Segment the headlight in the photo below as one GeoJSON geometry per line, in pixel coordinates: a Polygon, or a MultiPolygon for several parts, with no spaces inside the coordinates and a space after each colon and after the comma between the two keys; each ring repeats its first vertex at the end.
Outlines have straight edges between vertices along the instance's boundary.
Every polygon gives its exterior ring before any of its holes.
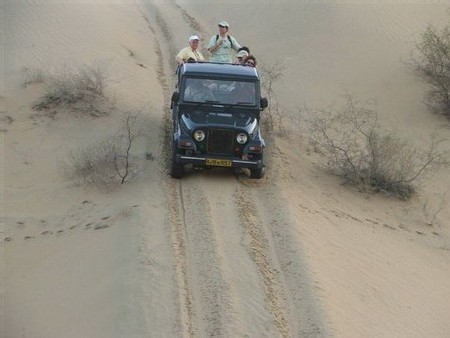
{"type": "Polygon", "coordinates": [[[205,139],[205,135],[204,131],[200,130],[198,130],[194,132],[194,139],[199,142],[203,141],[205,139]]]}
{"type": "Polygon", "coordinates": [[[244,133],[239,133],[236,138],[237,142],[240,144],[244,144],[246,143],[248,138],[246,134],[244,133]]]}

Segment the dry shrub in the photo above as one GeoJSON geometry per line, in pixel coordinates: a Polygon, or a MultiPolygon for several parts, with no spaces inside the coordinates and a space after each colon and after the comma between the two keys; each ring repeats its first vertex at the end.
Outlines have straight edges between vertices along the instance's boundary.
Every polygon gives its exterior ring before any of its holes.
{"type": "Polygon", "coordinates": [[[424,99],[425,103],[431,111],[442,113],[450,117],[450,27],[446,26],[440,29],[429,24],[425,31],[422,33],[421,38],[416,44],[415,48],[412,52],[411,58],[407,63],[416,73],[418,76],[428,83],[430,87],[424,99]]]}
{"type": "Polygon", "coordinates": [[[436,224],[439,214],[448,206],[449,202],[449,189],[447,191],[439,194],[435,192],[435,196],[437,196],[437,200],[436,203],[427,199],[423,202],[422,209],[423,214],[426,224],[432,226],[436,224]]]}
{"type": "Polygon", "coordinates": [[[30,85],[38,83],[43,83],[45,79],[45,75],[43,70],[38,68],[30,67],[25,67],[22,69],[23,81],[23,87],[27,87],[30,85]]]}
{"type": "Polygon", "coordinates": [[[66,169],[71,177],[79,184],[84,184],[107,187],[117,182],[119,180],[115,166],[117,154],[119,152],[117,139],[113,137],[108,137],[108,138],[98,143],[87,146],[69,153],[66,169]]]}
{"type": "Polygon", "coordinates": [[[101,188],[109,188],[119,183],[122,184],[136,176],[138,171],[138,164],[135,157],[132,152],[132,148],[137,138],[142,135],[138,125],[138,115],[133,115],[128,113],[118,133],[107,137],[103,140],[94,144],[83,147],[69,153],[68,159],[64,165],[65,172],[79,184],[83,184],[92,185],[101,188]]]}
{"type": "Polygon", "coordinates": [[[105,68],[97,64],[93,66],[85,65],[75,71],[66,66],[56,71],[52,74],[46,75],[47,81],[45,81],[45,94],[33,105],[33,109],[40,111],[61,108],[67,108],[78,111],[87,112],[92,115],[96,116],[104,114],[99,107],[104,100],[104,91],[107,80],[105,68]]]}
{"type": "Polygon", "coordinates": [[[419,179],[440,165],[447,164],[446,152],[442,150],[443,140],[438,139],[437,134],[433,133],[428,149],[422,150],[411,145],[389,132],[381,129],[378,122],[377,113],[370,108],[369,104],[361,104],[348,95],[346,105],[341,111],[327,110],[308,112],[310,116],[307,120],[307,127],[310,133],[310,139],[315,149],[325,157],[328,166],[332,172],[342,178],[345,183],[359,186],[366,190],[386,192],[405,200],[409,199],[415,192],[415,184],[419,179]]]}
{"type": "Polygon", "coordinates": [[[275,129],[284,130],[282,116],[276,93],[274,88],[274,84],[282,78],[285,69],[284,65],[280,62],[276,62],[273,64],[262,65],[260,68],[261,78],[262,79],[261,86],[263,90],[267,96],[268,101],[267,114],[266,124],[268,131],[274,131],[275,129]]]}

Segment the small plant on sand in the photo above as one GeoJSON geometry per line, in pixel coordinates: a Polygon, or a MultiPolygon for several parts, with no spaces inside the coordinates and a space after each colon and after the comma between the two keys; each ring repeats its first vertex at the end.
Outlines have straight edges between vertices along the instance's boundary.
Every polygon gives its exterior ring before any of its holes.
{"type": "Polygon", "coordinates": [[[416,44],[415,48],[412,52],[411,59],[406,63],[415,71],[417,75],[428,83],[430,87],[424,100],[425,103],[431,111],[442,113],[450,118],[450,26],[446,26],[441,29],[437,28],[430,24],[422,34],[420,39],[416,44]]]}
{"type": "Polygon", "coordinates": [[[78,184],[90,184],[99,187],[110,187],[118,183],[123,184],[137,174],[137,164],[132,153],[132,148],[137,138],[142,135],[137,122],[139,115],[128,113],[118,133],[112,136],[106,137],[103,141],[90,145],[69,153],[68,160],[64,165],[65,170],[71,178],[75,179],[78,184]]]}
{"type": "Polygon", "coordinates": [[[282,116],[276,94],[274,88],[274,84],[283,77],[284,66],[279,62],[274,63],[276,64],[264,65],[261,66],[261,74],[262,82],[261,84],[262,88],[266,94],[269,104],[267,108],[267,116],[266,125],[269,131],[272,131],[276,128],[283,130],[282,116]]]}
{"type": "Polygon", "coordinates": [[[23,79],[23,85],[25,88],[29,86],[30,85],[38,83],[43,83],[45,78],[44,72],[42,69],[30,67],[25,67],[22,69],[23,79]]]}
{"type": "Polygon", "coordinates": [[[439,195],[439,199],[438,203],[433,203],[428,200],[425,200],[422,206],[422,210],[426,224],[431,226],[435,225],[437,220],[437,216],[448,206],[449,200],[448,195],[449,191],[447,189],[447,191],[439,195]]]}
{"type": "Polygon", "coordinates": [[[67,66],[58,70],[53,74],[49,74],[45,77],[49,80],[44,82],[45,94],[33,105],[33,109],[40,111],[50,110],[60,108],[67,108],[88,113],[94,116],[102,115],[103,114],[99,108],[99,104],[104,100],[104,91],[107,80],[105,69],[99,65],[89,66],[91,65],[85,65],[74,71],[67,66]]]}
{"type": "Polygon", "coordinates": [[[378,122],[377,113],[366,104],[361,104],[348,94],[345,108],[341,111],[324,110],[311,112],[311,117],[307,119],[307,126],[310,133],[311,142],[316,150],[324,156],[331,171],[343,179],[345,183],[356,185],[366,190],[386,192],[405,200],[409,199],[414,194],[416,181],[438,166],[448,164],[445,151],[441,150],[443,141],[438,139],[436,133],[432,137],[428,149],[421,150],[407,143],[391,133],[381,129],[378,122]]]}

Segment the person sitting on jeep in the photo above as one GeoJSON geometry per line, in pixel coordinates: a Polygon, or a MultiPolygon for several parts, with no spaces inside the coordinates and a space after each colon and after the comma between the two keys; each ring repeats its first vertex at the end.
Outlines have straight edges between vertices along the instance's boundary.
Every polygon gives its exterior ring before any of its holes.
{"type": "Polygon", "coordinates": [[[188,79],[187,85],[184,94],[184,100],[187,101],[197,102],[214,101],[215,99],[211,88],[209,87],[207,82],[201,79],[188,79]]]}
{"type": "Polygon", "coordinates": [[[257,66],[257,62],[255,57],[253,55],[249,54],[244,60],[243,65],[252,67],[256,67],[257,66]]]}
{"type": "Polygon", "coordinates": [[[182,49],[176,56],[176,61],[178,65],[182,65],[184,63],[189,62],[189,60],[200,61],[204,61],[204,57],[200,51],[198,50],[199,42],[200,40],[198,36],[194,35],[193,35],[189,37],[189,46],[182,49]]]}
{"type": "Polygon", "coordinates": [[[235,65],[236,64],[244,64],[245,60],[245,58],[249,55],[247,51],[244,50],[240,50],[236,55],[235,65]]]}

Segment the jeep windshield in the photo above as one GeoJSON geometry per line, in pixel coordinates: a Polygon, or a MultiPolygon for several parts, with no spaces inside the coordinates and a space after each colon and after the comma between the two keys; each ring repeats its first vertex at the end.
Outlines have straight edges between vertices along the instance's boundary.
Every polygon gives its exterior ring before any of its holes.
{"type": "Polygon", "coordinates": [[[186,78],[183,86],[181,95],[184,102],[203,104],[213,104],[239,106],[255,106],[258,99],[256,96],[257,91],[256,82],[239,80],[192,78],[186,78]]]}

